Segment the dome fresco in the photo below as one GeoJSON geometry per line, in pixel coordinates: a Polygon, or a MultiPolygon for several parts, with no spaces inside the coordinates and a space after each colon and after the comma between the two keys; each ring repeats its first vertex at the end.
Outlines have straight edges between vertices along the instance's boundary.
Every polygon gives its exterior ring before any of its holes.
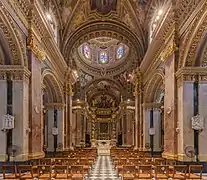
{"type": "Polygon", "coordinates": [[[92,65],[108,65],[113,63],[117,63],[126,58],[128,54],[129,50],[128,46],[122,43],[121,43],[116,39],[114,39],[106,37],[100,37],[102,38],[97,38],[89,40],[88,42],[84,43],[80,46],[78,51],[81,58],[86,62],[92,65]]]}

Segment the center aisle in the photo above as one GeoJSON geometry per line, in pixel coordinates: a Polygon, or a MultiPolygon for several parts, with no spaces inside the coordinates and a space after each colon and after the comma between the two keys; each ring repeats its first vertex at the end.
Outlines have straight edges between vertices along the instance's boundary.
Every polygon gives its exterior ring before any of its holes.
{"type": "Polygon", "coordinates": [[[117,172],[114,169],[114,167],[111,160],[110,156],[98,156],[98,158],[94,165],[93,166],[87,178],[85,179],[92,180],[119,180],[122,179],[117,176],[117,172]]]}

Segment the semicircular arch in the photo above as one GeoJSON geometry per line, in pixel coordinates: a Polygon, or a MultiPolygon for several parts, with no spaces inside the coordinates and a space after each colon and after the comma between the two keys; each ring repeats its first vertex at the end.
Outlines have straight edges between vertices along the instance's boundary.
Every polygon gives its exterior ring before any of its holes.
{"type": "Polygon", "coordinates": [[[203,8],[205,9],[201,9],[198,14],[197,17],[193,23],[193,25],[188,33],[187,37],[185,39],[183,47],[183,53],[181,50],[181,56],[180,60],[179,65],[180,68],[188,66],[194,66],[196,57],[196,52],[198,52],[200,43],[205,35],[206,30],[207,18],[207,10],[204,6],[203,8]]]}
{"type": "MultiPolygon", "coordinates": [[[[1,33],[4,37],[9,47],[11,52],[12,60],[11,64],[14,65],[23,65],[27,66],[25,44],[24,46],[22,38],[21,36],[14,24],[13,21],[8,13],[5,8],[0,8],[0,17],[1,33]]],[[[0,5],[1,7],[1,2],[0,5]]]]}
{"type": "Polygon", "coordinates": [[[58,103],[64,103],[64,98],[63,91],[60,84],[57,79],[56,77],[51,70],[45,69],[42,73],[42,84],[46,85],[45,86],[45,91],[47,92],[49,100],[51,101],[49,102],[58,103]]]}
{"type": "Polygon", "coordinates": [[[146,103],[150,103],[155,101],[156,95],[159,89],[164,83],[164,73],[160,70],[159,70],[155,72],[152,77],[149,81],[147,85],[146,86],[145,91],[144,102],[146,103]]]}

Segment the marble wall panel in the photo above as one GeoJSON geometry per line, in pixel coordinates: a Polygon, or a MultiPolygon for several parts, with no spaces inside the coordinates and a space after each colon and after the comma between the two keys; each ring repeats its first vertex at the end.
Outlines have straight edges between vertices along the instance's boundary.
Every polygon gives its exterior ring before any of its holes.
{"type": "MultiPolygon", "coordinates": [[[[0,118],[2,118],[6,113],[7,115],[7,81],[5,80],[0,80],[0,102],[1,100],[0,107],[0,118]]],[[[0,131],[0,143],[1,141],[0,150],[0,161],[5,161],[6,159],[6,133],[2,132],[4,131],[0,131]]],[[[3,127],[1,126],[3,125],[0,120],[0,130],[2,130],[3,127]]]]}
{"type": "Polygon", "coordinates": [[[205,82],[199,84],[199,113],[204,119],[204,129],[199,135],[199,160],[202,161],[207,161],[207,147],[206,143],[207,137],[207,82],[203,83],[205,82]]]}
{"type": "Polygon", "coordinates": [[[165,63],[165,85],[164,110],[164,129],[165,133],[164,138],[164,154],[162,154],[166,157],[169,156],[173,157],[176,156],[177,152],[176,151],[176,138],[175,129],[177,125],[176,120],[175,122],[176,117],[175,95],[175,77],[174,73],[175,69],[174,55],[172,55],[165,63]]]}
{"type": "Polygon", "coordinates": [[[29,139],[29,133],[27,130],[29,127],[29,85],[27,81],[19,80],[13,80],[13,114],[15,118],[15,127],[13,130],[12,138],[13,144],[14,145],[18,146],[20,150],[18,153],[17,157],[15,157],[15,160],[23,161],[28,159],[29,147],[29,143],[28,145],[29,139]]]}

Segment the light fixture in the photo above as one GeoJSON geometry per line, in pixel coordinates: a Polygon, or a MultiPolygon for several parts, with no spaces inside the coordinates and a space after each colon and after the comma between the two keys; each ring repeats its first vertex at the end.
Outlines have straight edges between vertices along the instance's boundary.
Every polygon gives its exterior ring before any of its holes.
{"type": "Polygon", "coordinates": [[[161,8],[158,12],[159,17],[161,14],[162,16],[163,11],[161,8]]]}
{"type": "Polygon", "coordinates": [[[130,99],[126,100],[129,102],[130,102],[130,99]]]}
{"type": "Polygon", "coordinates": [[[156,17],[156,20],[159,20],[160,18],[160,16],[158,14],[156,17]]]}
{"type": "Polygon", "coordinates": [[[157,28],[156,27],[156,23],[153,23],[153,29],[157,28]]]}
{"type": "Polygon", "coordinates": [[[49,21],[52,21],[52,18],[50,14],[48,13],[47,12],[46,16],[49,21]]]}

